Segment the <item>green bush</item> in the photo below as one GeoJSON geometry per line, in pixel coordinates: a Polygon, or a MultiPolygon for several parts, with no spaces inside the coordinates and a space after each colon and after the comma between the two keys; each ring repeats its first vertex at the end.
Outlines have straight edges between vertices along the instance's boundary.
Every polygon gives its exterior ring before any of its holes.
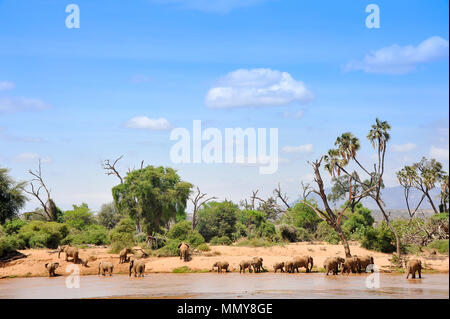
{"type": "Polygon", "coordinates": [[[67,236],[62,242],[66,244],[79,245],[91,244],[96,245],[105,245],[109,243],[108,230],[104,226],[98,225],[89,225],[85,230],[81,231],[75,231],[67,236]]]}
{"type": "Polygon", "coordinates": [[[237,222],[239,210],[238,206],[228,200],[223,202],[210,202],[204,205],[198,212],[197,219],[198,217],[198,223],[196,228],[208,243],[213,237],[221,237],[225,236],[231,238],[233,234],[236,230],[235,226],[237,222]]]}
{"type": "Polygon", "coordinates": [[[175,239],[171,239],[167,240],[166,245],[159,249],[154,252],[154,255],[158,257],[168,257],[179,256],[179,252],[178,245],[180,244],[179,240],[175,239]]]}
{"type": "Polygon", "coordinates": [[[63,217],[64,222],[71,228],[75,228],[79,230],[82,230],[92,224],[96,222],[93,214],[90,210],[87,204],[83,203],[81,206],[73,205],[73,210],[69,210],[64,212],[63,217]]]}
{"type": "Polygon", "coordinates": [[[369,227],[366,231],[363,239],[361,243],[362,247],[370,250],[374,250],[386,253],[391,253],[396,251],[395,238],[393,234],[388,227],[385,222],[382,222],[377,228],[369,227]]]}
{"type": "Polygon", "coordinates": [[[447,239],[445,240],[436,240],[430,243],[427,247],[432,249],[436,249],[439,253],[444,254],[449,254],[449,240],[447,239]]]}
{"type": "Polygon", "coordinates": [[[245,237],[248,235],[247,230],[247,226],[240,222],[237,222],[235,225],[235,231],[232,235],[232,237],[231,237],[233,241],[237,241],[240,238],[245,237]]]}
{"type": "Polygon", "coordinates": [[[296,242],[298,239],[299,232],[297,227],[296,227],[292,225],[284,224],[282,224],[278,226],[278,232],[279,232],[282,239],[291,242],[296,242]]]}
{"type": "Polygon", "coordinates": [[[205,241],[205,240],[201,234],[197,231],[193,231],[187,236],[186,240],[190,245],[193,248],[195,248],[200,245],[206,242],[205,241]]]}
{"type": "Polygon", "coordinates": [[[170,229],[167,234],[167,237],[171,239],[175,239],[186,240],[188,236],[192,231],[192,223],[188,221],[184,220],[173,225],[170,229]]]}
{"type": "Polygon", "coordinates": [[[204,243],[202,244],[201,244],[197,246],[197,250],[204,251],[204,252],[207,251],[211,251],[211,249],[208,244],[204,243]]]}
{"type": "Polygon", "coordinates": [[[7,236],[3,235],[0,234],[0,257],[4,257],[5,256],[9,253],[16,251],[16,250],[24,248],[24,244],[23,240],[22,240],[15,235],[11,235],[7,236]]]}
{"type": "Polygon", "coordinates": [[[19,219],[17,218],[6,222],[3,226],[4,232],[5,230],[6,235],[10,235],[17,234],[22,227],[28,224],[27,223],[25,220],[19,219]]]}
{"type": "Polygon", "coordinates": [[[235,243],[235,246],[242,247],[269,247],[277,245],[279,245],[275,242],[271,241],[264,238],[255,238],[253,239],[243,239],[235,243]]]}
{"type": "Polygon", "coordinates": [[[22,227],[21,227],[18,233],[18,238],[24,241],[25,247],[32,248],[57,248],[61,243],[64,238],[69,234],[69,230],[67,225],[55,222],[32,221],[22,227]]]}
{"type": "MultiPolygon", "coordinates": [[[[314,233],[316,231],[319,224],[322,221],[312,209],[303,203],[297,203],[286,212],[281,219],[281,223],[286,224],[292,225],[298,228],[302,228],[306,230],[310,233],[314,233]]],[[[311,205],[314,205],[314,202],[310,202],[311,205]]]]}
{"type": "Polygon", "coordinates": [[[231,239],[229,237],[225,236],[220,236],[222,237],[216,236],[210,240],[210,244],[213,245],[231,245],[232,243],[231,239]]]}
{"type": "Polygon", "coordinates": [[[111,231],[109,234],[109,238],[111,243],[111,251],[116,253],[124,248],[129,247],[134,245],[134,241],[135,229],[136,227],[134,221],[130,218],[122,218],[119,222],[111,231]]]}

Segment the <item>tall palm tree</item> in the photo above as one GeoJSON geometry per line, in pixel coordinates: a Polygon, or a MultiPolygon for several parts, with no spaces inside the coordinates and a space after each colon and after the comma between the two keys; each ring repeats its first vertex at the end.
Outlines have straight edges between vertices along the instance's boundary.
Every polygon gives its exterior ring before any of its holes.
{"type": "Polygon", "coordinates": [[[360,147],[359,139],[352,134],[351,132],[346,132],[348,133],[344,133],[339,137],[337,138],[335,144],[338,148],[339,154],[344,158],[348,160],[355,158],[356,154],[360,147]]]}

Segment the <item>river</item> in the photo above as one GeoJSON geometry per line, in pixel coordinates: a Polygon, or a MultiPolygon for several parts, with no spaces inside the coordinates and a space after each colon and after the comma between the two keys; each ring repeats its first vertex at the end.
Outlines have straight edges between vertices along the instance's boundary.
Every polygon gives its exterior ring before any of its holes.
{"type": "Polygon", "coordinates": [[[322,273],[307,274],[303,273],[297,274],[265,273],[261,274],[215,273],[199,273],[195,274],[148,274],[143,278],[130,278],[125,275],[114,275],[110,277],[86,276],[79,277],[79,288],[66,288],[66,277],[45,278],[41,277],[4,279],[0,280],[0,298],[41,298],[45,299],[76,298],[282,298],[286,299],[299,298],[371,298],[420,298],[449,298],[449,274],[424,274],[422,279],[406,279],[404,274],[376,274],[327,276],[322,273]],[[375,285],[379,288],[367,288],[366,280],[375,285]]]}

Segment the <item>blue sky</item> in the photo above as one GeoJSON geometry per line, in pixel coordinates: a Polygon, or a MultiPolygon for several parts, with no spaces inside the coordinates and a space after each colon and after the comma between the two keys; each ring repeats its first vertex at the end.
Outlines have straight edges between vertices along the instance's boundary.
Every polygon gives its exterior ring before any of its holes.
{"type": "MultiPolygon", "coordinates": [[[[110,188],[118,182],[101,170],[101,160],[126,155],[119,165],[123,172],[144,160],[146,164],[174,166],[184,179],[193,183],[209,194],[238,201],[257,189],[264,195],[269,195],[279,182],[292,200],[298,196],[300,181],[311,179],[311,170],[306,161],[318,158],[330,148],[338,135],[349,130],[362,139],[361,157],[368,163],[372,160],[372,150],[364,138],[375,117],[389,121],[393,128],[385,183],[391,186],[396,184],[394,171],[424,156],[440,159],[448,170],[449,85],[448,44],[449,34],[448,1],[370,1],[209,0],[144,0],[120,1],[0,0],[0,166],[10,167],[12,176],[21,180],[29,179],[27,169],[37,167],[37,158],[42,158],[44,175],[58,205],[65,209],[85,201],[94,209],[111,200],[110,188]],[[277,174],[260,176],[256,167],[234,165],[172,164],[168,153],[174,142],[169,140],[170,130],[156,127],[150,122],[140,128],[129,127],[128,120],[140,116],[152,120],[163,119],[173,127],[192,128],[192,120],[202,120],[205,127],[230,128],[278,128],[281,163],[277,174]],[[276,95],[281,101],[264,106],[251,92],[262,88],[266,99],[274,96],[264,83],[283,84],[282,74],[288,74],[287,87],[276,95]],[[380,29],[367,29],[365,8],[370,2],[380,6],[380,29]],[[80,29],[66,29],[66,7],[71,2],[80,7],[80,29]],[[205,102],[212,89],[221,94],[224,87],[233,87],[235,94],[220,101],[205,102]],[[299,89],[312,94],[308,99],[299,89]],[[252,78],[252,83],[243,85],[247,78],[252,78]]],[[[37,204],[31,200],[26,209],[33,209],[37,204]]]]}

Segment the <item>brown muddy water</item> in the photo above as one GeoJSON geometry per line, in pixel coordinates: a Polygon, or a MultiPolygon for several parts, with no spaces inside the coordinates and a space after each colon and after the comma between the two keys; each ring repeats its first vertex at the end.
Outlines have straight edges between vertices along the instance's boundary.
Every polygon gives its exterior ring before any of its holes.
{"type": "Polygon", "coordinates": [[[406,279],[404,274],[375,274],[373,278],[379,275],[379,288],[370,289],[366,287],[366,280],[371,274],[327,276],[322,273],[304,274],[283,274],[265,273],[261,274],[215,273],[200,273],[198,274],[149,274],[144,278],[130,278],[125,275],[114,275],[110,277],[86,276],[80,277],[80,288],[66,288],[66,277],[46,278],[26,278],[4,279],[0,280],[0,298],[52,298],[56,299],[65,298],[280,298],[284,299],[303,298],[347,298],[351,299],[362,298],[417,298],[421,299],[430,298],[449,299],[449,274],[426,274],[420,279],[406,279]]]}

